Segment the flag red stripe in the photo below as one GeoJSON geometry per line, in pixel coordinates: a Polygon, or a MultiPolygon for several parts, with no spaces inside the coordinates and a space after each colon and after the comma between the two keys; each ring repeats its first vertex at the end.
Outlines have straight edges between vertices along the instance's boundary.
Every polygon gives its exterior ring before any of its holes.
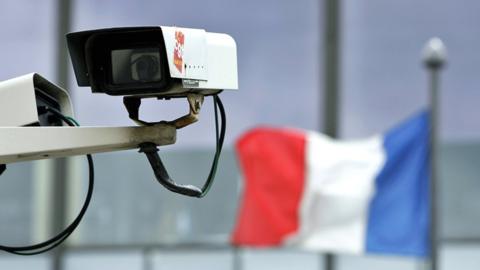
{"type": "Polygon", "coordinates": [[[232,243],[236,245],[267,246],[280,244],[286,235],[293,233],[299,228],[299,207],[305,179],[305,151],[306,139],[304,133],[289,129],[256,128],[242,136],[238,141],[236,147],[239,162],[244,179],[244,189],[236,226],[232,236],[232,243]]]}

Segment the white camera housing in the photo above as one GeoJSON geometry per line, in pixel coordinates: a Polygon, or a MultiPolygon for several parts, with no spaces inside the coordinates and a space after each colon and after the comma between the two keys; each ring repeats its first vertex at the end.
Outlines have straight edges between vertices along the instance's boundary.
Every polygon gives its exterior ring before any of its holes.
{"type": "Polygon", "coordinates": [[[103,29],[71,33],[67,35],[68,45],[77,80],[79,86],[90,86],[93,92],[101,92],[111,95],[117,95],[141,97],[184,97],[190,93],[206,95],[216,94],[224,89],[238,89],[236,43],[232,37],[226,34],[206,32],[202,29],[158,26],[156,27],[134,27],[103,29]],[[151,62],[142,63],[136,60],[143,57],[151,62]]]}
{"type": "Polygon", "coordinates": [[[5,81],[0,82],[0,116],[0,127],[15,126],[32,126],[40,124],[39,115],[37,109],[43,103],[50,103],[47,105],[53,107],[66,116],[73,117],[73,113],[71,101],[67,92],[63,89],[55,85],[44,78],[40,75],[35,73],[25,75],[5,81]]]}
{"type": "Polygon", "coordinates": [[[168,58],[170,77],[182,79],[186,88],[213,89],[238,89],[236,43],[232,37],[226,34],[216,33],[210,33],[200,29],[196,29],[172,27],[161,26],[168,58]],[[174,52],[177,45],[176,38],[176,33],[183,33],[185,37],[183,52],[184,67],[181,71],[175,66],[174,52]],[[198,80],[198,85],[189,86],[196,83],[198,80]]]}

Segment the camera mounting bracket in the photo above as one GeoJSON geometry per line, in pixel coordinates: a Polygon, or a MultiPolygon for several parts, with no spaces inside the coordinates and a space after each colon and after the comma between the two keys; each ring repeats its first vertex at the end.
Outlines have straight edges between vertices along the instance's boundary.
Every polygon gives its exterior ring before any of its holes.
{"type": "Polygon", "coordinates": [[[198,121],[201,108],[204,101],[204,96],[199,94],[189,94],[188,93],[187,98],[189,105],[189,113],[175,120],[166,123],[173,125],[178,129],[180,129],[194,123],[198,121]]]}
{"type": "Polygon", "coordinates": [[[141,103],[141,98],[135,97],[124,97],[124,104],[129,114],[130,119],[136,123],[141,126],[149,126],[157,124],[165,124],[173,126],[177,129],[181,129],[198,121],[201,108],[205,97],[201,94],[197,94],[191,93],[187,95],[187,99],[189,104],[189,113],[183,116],[171,121],[149,122],[139,119],[139,110],[141,103]]]}

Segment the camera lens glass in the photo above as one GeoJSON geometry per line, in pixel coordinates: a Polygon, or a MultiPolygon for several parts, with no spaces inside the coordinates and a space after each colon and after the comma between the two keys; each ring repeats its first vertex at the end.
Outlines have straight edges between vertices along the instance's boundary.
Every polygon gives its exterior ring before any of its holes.
{"type": "Polygon", "coordinates": [[[143,83],[151,83],[160,82],[162,78],[161,74],[160,57],[160,53],[158,48],[134,48],[132,49],[120,49],[111,51],[112,75],[113,84],[119,85],[122,84],[131,84],[140,82],[143,83]]]}

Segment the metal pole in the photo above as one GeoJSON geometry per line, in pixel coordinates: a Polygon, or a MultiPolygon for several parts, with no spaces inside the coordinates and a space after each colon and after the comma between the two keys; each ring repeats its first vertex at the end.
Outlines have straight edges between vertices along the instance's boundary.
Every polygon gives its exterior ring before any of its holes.
{"type": "Polygon", "coordinates": [[[70,32],[71,26],[71,4],[72,0],[57,0],[57,18],[56,41],[56,81],[59,86],[65,89],[68,89],[69,77],[69,71],[68,52],[67,48],[65,35],[70,32]]]}
{"type": "Polygon", "coordinates": [[[142,249],[142,255],[143,259],[142,264],[142,269],[145,270],[151,270],[153,269],[152,256],[152,250],[149,249],[151,248],[146,247],[142,249]]]}
{"type": "Polygon", "coordinates": [[[242,270],[243,268],[243,264],[241,251],[243,251],[240,248],[235,246],[232,251],[233,253],[232,269],[235,270],[242,270]]]}
{"type": "Polygon", "coordinates": [[[325,0],[324,13],[325,20],[324,37],[324,98],[323,102],[324,112],[324,127],[323,132],[332,137],[338,137],[338,108],[339,86],[339,57],[340,35],[339,31],[340,9],[340,0],[325,0]]]}
{"type": "Polygon", "coordinates": [[[438,143],[438,116],[439,106],[438,102],[439,80],[439,74],[446,61],[446,50],[442,41],[438,38],[431,38],[425,46],[423,53],[423,61],[429,73],[430,85],[429,84],[430,106],[430,188],[430,261],[429,268],[432,270],[438,270],[438,251],[439,245],[438,222],[437,185],[437,165],[438,143]]]}
{"type": "MultiPolygon", "coordinates": [[[[340,37],[339,25],[340,23],[340,0],[325,0],[324,11],[324,38],[323,42],[324,46],[324,101],[323,105],[324,109],[324,120],[323,118],[324,127],[323,132],[333,138],[338,137],[338,108],[339,86],[339,69],[340,63],[339,59],[340,37]]],[[[324,257],[324,264],[323,269],[328,270],[335,270],[335,255],[326,253],[324,257]]]]}
{"type": "MultiPolygon", "coordinates": [[[[56,80],[58,85],[66,89],[68,85],[68,76],[69,72],[68,65],[68,59],[65,35],[70,30],[71,16],[71,0],[57,0],[57,17],[56,40],[56,80]]],[[[56,234],[65,228],[67,213],[66,200],[67,186],[65,181],[67,174],[66,168],[67,166],[67,159],[58,159],[55,163],[55,172],[53,196],[53,205],[55,218],[52,227],[52,234],[56,234]]],[[[57,270],[61,270],[63,266],[64,245],[61,245],[55,249],[52,255],[53,256],[52,269],[57,270]]]]}

